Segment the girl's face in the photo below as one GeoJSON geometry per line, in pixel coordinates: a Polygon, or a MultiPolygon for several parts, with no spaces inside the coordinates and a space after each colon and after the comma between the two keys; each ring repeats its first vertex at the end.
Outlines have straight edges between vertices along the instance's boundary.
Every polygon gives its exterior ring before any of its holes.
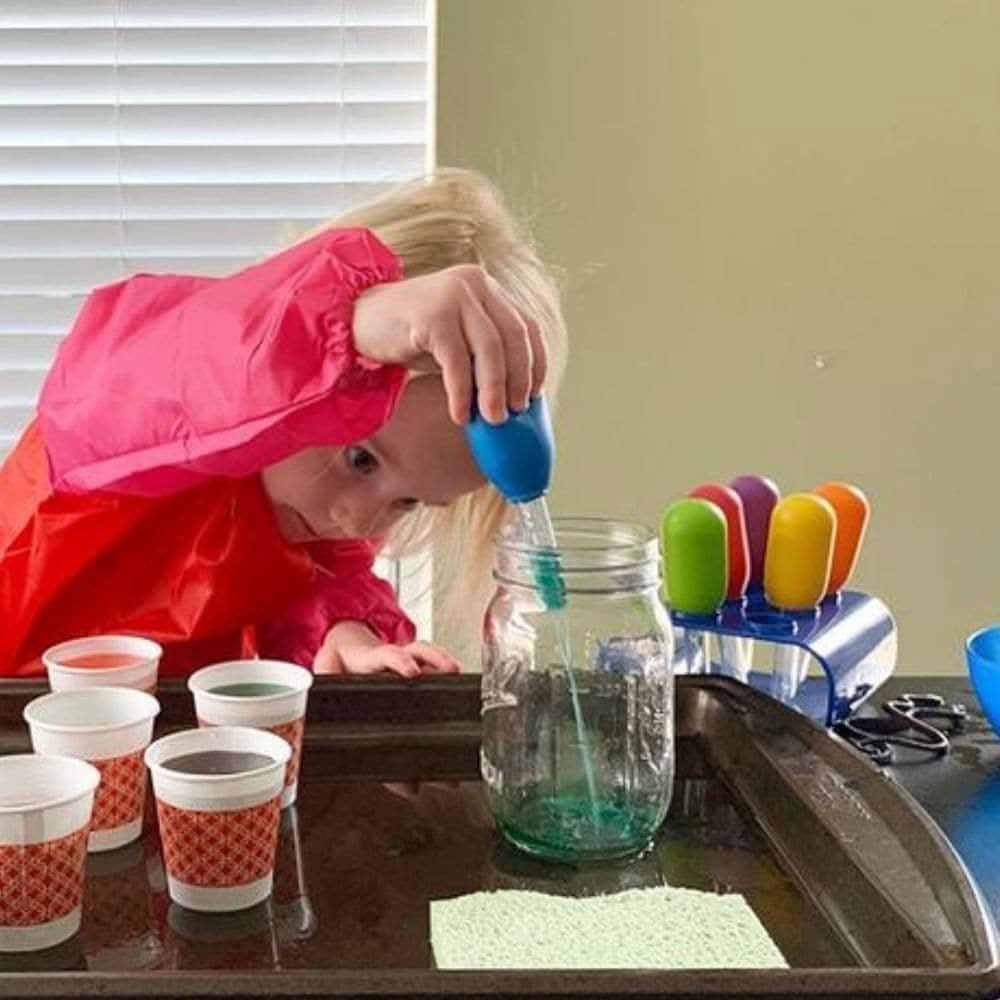
{"type": "Polygon", "coordinates": [[[263,470],[262,485],[275,506],[283,535],[291,542],[304,542],[321,538],[374,538],[382,536],[400,519],[419,505],[445,506],[484,484],[467,444],[463,430],[450,421],[442,380],[434,375],[408,380],[397,408],[388,424],[369,440],[345,447],[312,447],[263,470]]]}

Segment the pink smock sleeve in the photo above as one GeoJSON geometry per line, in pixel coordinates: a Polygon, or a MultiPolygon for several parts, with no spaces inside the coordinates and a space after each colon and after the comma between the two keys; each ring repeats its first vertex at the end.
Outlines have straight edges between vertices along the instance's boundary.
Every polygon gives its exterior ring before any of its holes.
{"type": "Polygon", "coordinates": [[[363,540],[312,543],[306,547],[316,564],[317,572],[310,589],[291,604],[278,618],[257,628],[257,647],[261,656],[298,663],[311,669],[317,653],[330,629],[339,622],[355,621],[368,625],[384,642],[403,645],[415,640],[415,626],[398,606],[392,587],[372,572],[378,544],[363,540]]]}
{"type": "Polygon", "coordinates": [[[355,298],[370,286],[402,277],[397,257],[368,230],[334,228],[232,276],[223,278],[143,274],[92,292],[60,350],[40,396],[39,419],[54,487],[65,492],[109,491],[152,496],[172,494],[214,477],[245,477],[310,445],[340,445],[368,437],[387,421],[403,388],[404,370],[363,360],[354,350],[351,328],[355,298]]]}

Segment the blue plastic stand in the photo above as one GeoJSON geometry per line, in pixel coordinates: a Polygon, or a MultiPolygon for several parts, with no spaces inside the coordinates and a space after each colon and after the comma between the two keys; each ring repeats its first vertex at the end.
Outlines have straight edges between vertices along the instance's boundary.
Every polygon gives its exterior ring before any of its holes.
{"type": "Polygon", "coordinates": [[[845,591],[827,598],[814,610],[802,613],[787,613],[768,604],[760,594],[750,595],[744,601],[727,603],[715,616],[694,616],[671,612],[675,633],[675,674],[707,673],[731,675],[828,726],[847,718],[893,674],[897,654],[897,628],[888,607],[878,599],[860,592],[845,591]],[[761,660],[767,657],[799,660],[803,669],[818,664],[822,677],[814,670],[791,685],[772,670],[761,669],[761,660]],[[796,658],[790,651],[796,647],[805,652],[796,658]]]}

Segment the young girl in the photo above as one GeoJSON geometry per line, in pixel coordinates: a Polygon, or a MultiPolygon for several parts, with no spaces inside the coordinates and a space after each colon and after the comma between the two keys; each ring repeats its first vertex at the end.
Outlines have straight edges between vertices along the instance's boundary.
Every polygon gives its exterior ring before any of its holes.
{"type": "Polygon", "coordinates": [[[504,516],[504,503],[478,474],[461,430],[474,400],[486,418],[497,423],[543,388],[552,397],[562,371],[564,328],[554,283],[485,180],[467,171],[442,171],[432,179],[398,189],[276,256],[228,278],[144,274],[92,292],[61,349],[40,397],[38,413],[0,473],[0,675],[37,675],[43,649],[68,637],[111,632],[142,634],[165,644],[163,675],[181,675],[210,662],[247,654],[289,659],[323,672],[369,673],[389,669],[405,676],[459,669],[456,660],[439,646],[414,641],[414,630],[371,565],[386,539],[400,546],[434,543],[445,567],[463,566],[462,594],[477,593],[473,579],[504,516]]]}

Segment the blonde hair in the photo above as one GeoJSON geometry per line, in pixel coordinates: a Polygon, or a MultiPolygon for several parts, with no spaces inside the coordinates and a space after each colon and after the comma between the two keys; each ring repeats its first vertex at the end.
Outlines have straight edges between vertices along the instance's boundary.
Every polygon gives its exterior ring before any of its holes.
{"type": "MultiPolygon", "coordinates": [[[[465,263],[477,263],[495,278],[520,309],[535,319],[549,351],[549,364],[544,393],[553,408],[566,363],[567,338],[557,285],[550,270],[540,260],[531,240],[508,211],[497,188],[482,175],[465,169],[441,168],[429,176],[401,186],[374,201],[342,215],[328,225],[364,227],[370,229],[401,258],[406,277],[414,277],[465,263]]],[[[477,670],[482,613],[489,596],[493,541],[509,515],[508,504],[488,485],[466,496],[451,507],[441,511],[421,510],[403,524],[390,542],[395,553],[430,545],[435,558],[435,638],[469,661],[467,666],[477,670]]]]}

